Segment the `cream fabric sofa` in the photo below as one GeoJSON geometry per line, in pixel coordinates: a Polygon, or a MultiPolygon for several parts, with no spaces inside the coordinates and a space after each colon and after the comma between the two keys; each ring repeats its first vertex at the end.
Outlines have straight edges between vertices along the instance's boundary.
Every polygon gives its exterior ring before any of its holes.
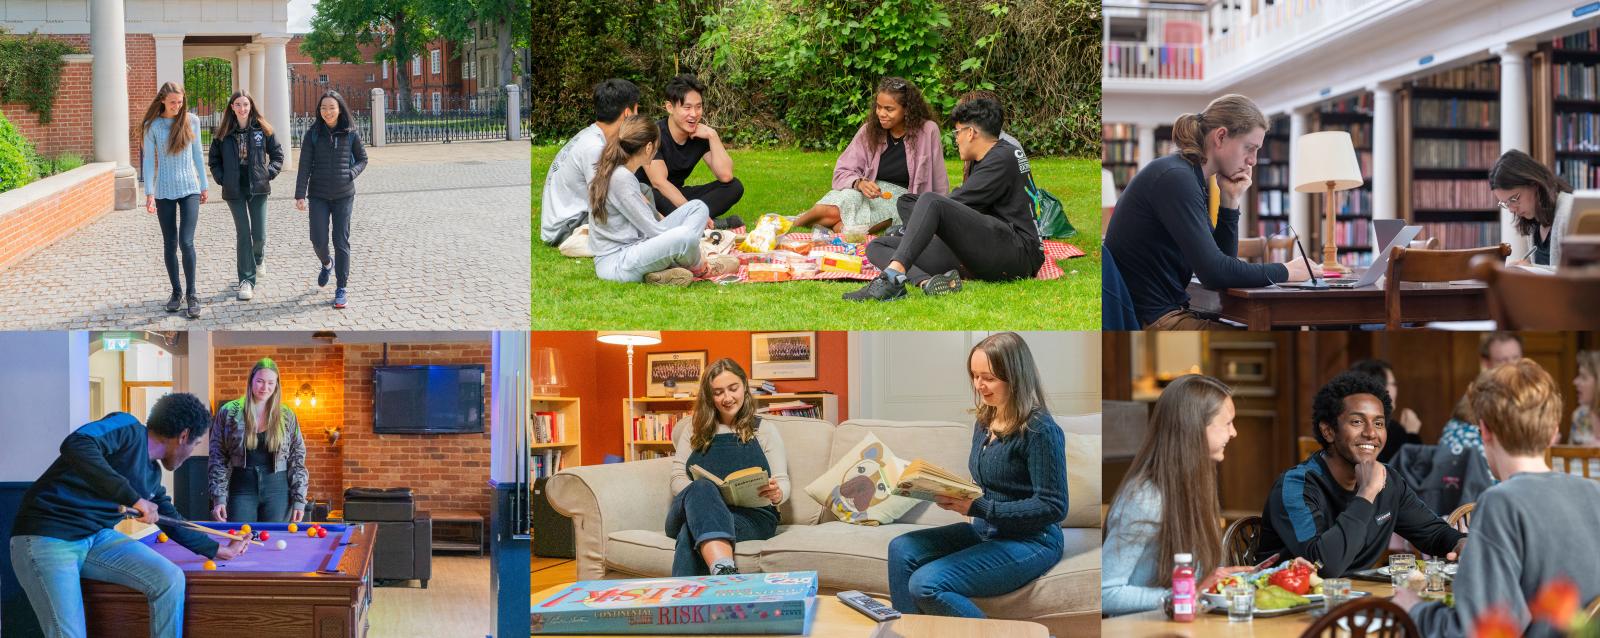
{"type": "MultiPolygon", "coordinates": [[[[960,516],[923,502],[894,524],[876,527],[852,525],[838,521],[802,491],[870,432],[903,459],[924,458],[965,475],[973,425],[969,423],[850,420],[836,426],[822,420],[769,416],[764,422],[779,428],[786,447],[793,495],[781,506],[778,534],[770,540],[737,543],[735,556],[741,572],[817,571],[826,594],[855,589],[887,598],[887,548],[893,537],[918,529],[966,520],[960,516]]],[[[664,534],[665,513],[670,501],[669,458],[625,463],[579,467],[558,472],[547,484],[547,495],[554,509],[573,518],[578,575],[579,580],[669,576],[675,542],[664,534]]],[[[1061,562],[1035,582],[1013,593],[975,601],[992,618],[1032,620],[1047,625],[1055,635],[1099,635],[1101,521],[1100,414],[1056,418],[1066,434],[1069,477],[1069,515],[1063,523],[1064,553],[1061,562]]]]}

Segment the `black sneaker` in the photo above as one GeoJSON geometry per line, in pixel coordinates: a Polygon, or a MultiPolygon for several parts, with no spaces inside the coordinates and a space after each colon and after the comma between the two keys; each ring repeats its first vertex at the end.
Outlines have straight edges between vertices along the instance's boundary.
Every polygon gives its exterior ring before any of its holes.
{"type": "Polygon", "coordinates": [[[888,237],[900,237],[904,236],[905,229],[904,225],[898,225],[898,224],[890,227],[883,232],[881,236],[888,237]]]}
{"type": "Polygon", "coordinates": [[[713,575],[717,576],[736,575],[740,573],[734,565],[718,565],[713,572],[713,575]]]}
{"type": "Polygon", "coordinates": [[[882,301],[891,301],[906,297],[907,293],[903,282],[899,283],[893,282],[884,274],[880,274],[862,288],[850,293],[844,293],[843,299],[853,301],[860,301],[871,299],[882,301]]]}
{"type": "Polygon", "coordinates": [[[927,280],[923,287],[924,295],[940,295],[959,292],[962,288],[963,282],[957,270],[952,270],[945,273],[936,275],[927,280]]]}
{"type": "Polygon", "coordinates": [[[714,219],[714,229],[728,229],[743,228],[745,225],[744,221],[738,216],[729,214],[714,219]]]}
{"type": "Polygon", "coordinates": [[[175,313],[180,310],[183,300],[183,295],[178,292],[173,292],[165,304],[165,310],[169,313],[175,313]]]}
{"type": "Polygon", "coordinates": [[[319,287],[324,287],[328,284],[333,268],[333,264],[330,263],[323,266],[320,270],[317,279],[317,283],[319,287]]]}
{"type": "Polygon", "coordinates": [[[190,319],[195,319],[199,317],[201,313],[200,305],[197,296],[193,295],[189,295],[186,297],[187,305],[186,316],[190,319]]]}

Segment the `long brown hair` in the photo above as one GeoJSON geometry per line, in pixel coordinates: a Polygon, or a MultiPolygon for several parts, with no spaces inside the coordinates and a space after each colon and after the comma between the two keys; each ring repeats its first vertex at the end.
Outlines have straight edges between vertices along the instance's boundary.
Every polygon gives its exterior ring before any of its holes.
{"type": "Polygon", "coordinates": [[[217,128],[214,133],[214,139],[222,139],[233,133],[237,129],[247,129],[253,126],[260,129],[265,135],[273,135],[273,129],[270,124],[262,115],[255,99],[243,90],[232,94],[227,103],[217,128]],[[250,112],[245,123],[239,123],[231,105],[240,98],[248,100],[250,107],[250,112]]]}
{"type": "Polygon", "coordinates": [[[1591,402],[1587,406],[1590,410],[1592,415],[1600,416],[1600,350],[1586,350],[1577,352],[1576,358],[1577,368],[1581,371],[1586,371],[1595,380],[1595,386],[1591,392],[1591,402]]]}
{"type": "MultiPolygon", "coordinates": [[[[188,125],[189,115],[186,107],[180,109],[179,116],[173,116],[167,143],[167,154],[178,154],[189,144],[195,140],[195,136],[188,125]]],[[[183,96],[183,89],[173,82],[166,82],[161,85],[154,99],[148,108],[141,122],[141,136],[148,134],[149,128],[156,119],[163,117],[164,106],[163,102],[168,95],[175,93],[183,96]]]]}
{"type": "Polygon", "coordinates": [[[589,190],[590,213],[596,222],[604,224],[608,215],[606,204],[612,176],[616,169],[649,145],[657,143],[659,139],[659,129],[656,123],[641,115],[636,114],[625,118],[615,139],[607,141],[596,164],[596,171],[589,190]]]}
{"type": "Polygon", "coordinates": [[[1547,167],[1520,150],[1510,150],[1503,154],[1490,170],[1489,177],[1491,188],[1505,190],[1526,186],[1532,187],[1536,196],[1534,220],[1513,216],[1519,234],[1531,236],[1539,226],[1553,226],[1559,193],[1573,193],[1573,187],[1563,179],[1556,175],[1547,167]]]}
{"type": "Polygon", "coordinates": [[[1215,99],[1199,114],[1185,113],[1177,118],[1173,125],[1172,140],[1181,155],[1195,165],[1204,164],[1207,158],[1204,143],[1207,136],[1219,127],[1225,129],[1229,135],[1244,135],[1258,128],[1265,129],[1270,127],[1267,119],[1254,102],[1244,95],[1228,94],[1215,99]]]}
{"type": "Polygon", "coordinates": [[[702,453],[706,451],[716,433],[718,413],[711,386],[712,380],[724,372],[730,372],[740,379],[744,395],[744,401],[735,415],[731,426],[741,442],[746,443],[755,436],[757,426],[756,413],[756,402],[749,387],[748,376],[739,364],[730,358],[721,358],[707,367],[701,378],[692,418],[691,448],[702,453]]]}
{"type": "Polygon", "coordinates": [[[285,435],[281,401],[282,385],[282,377],[277,365],[272,359],[263,357],[253,366],[247,378],[245,391],[240,401],[245,427],[244,446],[246,450],[254,448],[256,424],[255,419],[253,383],[257,375],[263,371],[270,371],[278,375],[278,382],[271,394],[265,402],[267,423],[265,429],[267,437],[266,450],[272,452],[277,451],[285,435]]]}
{"type": "Polygon", "coordinates": [[[878,84],[863,127],[868,132],[869,148],[874,150],[883,148],[887,143],[887,131],[878,123],[875,111],[876,107],[876,95],[880,93],[891,95],[902,108],[907,140],[914,139],[922,129],[924,122],[933,119],[931,108],[917,86],[901,77],[884,77],[878,84]]]}
{"type": "Polygon", "coordinates": [[[1007,394],[1002,406],[984,405],[974,386],[973,395],[977,420],[998,438],[1009,436],[1027,429],[1029,420],[1035,411],[1048,411],[1045,397],[1037,367],[1026,342],[1016,332],[1002,332],[987,337],[974,346],[968,355],[969,376],[972,353],[984,351],[994,376],[1007,384],[1007,394]]]}
{"type": "Polygon", "coordinates": [[[1155,541],[1158,563],[1157,575],[1159,586],[1170,586],[1174,553],[1193,553],[1200,569],[1211,570],[1222,565],[1220,513],[1215,462],[1210,459],[1206,428],[1231,395],[1231,389],[1219,380],[1205,375],[1190,374],[1179,377],[1166,387],[1156,402],[1150,418],[1147,434],[1128,471],[1117,496],[1118,501],[1128,497],[1139,486],[1147,484],[1161,497],[1161,515],[1155,541]]]}

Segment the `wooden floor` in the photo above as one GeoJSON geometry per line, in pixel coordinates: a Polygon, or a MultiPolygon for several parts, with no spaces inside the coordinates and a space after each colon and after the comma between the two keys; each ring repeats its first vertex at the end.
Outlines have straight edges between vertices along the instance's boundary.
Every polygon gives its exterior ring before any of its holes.
{"type": "Polygon", "coordinates": [[[435,554],[432,560],[432,576],[427,589],[420,589],[420,583],[413,581],[407,586],[375,587],[370,615],[370,636],[389,638],[431,638],[441,636],[453,636],[467,638],[490,635],[492,630],[490,579],[490,558],[484,557],[435,554]]]}

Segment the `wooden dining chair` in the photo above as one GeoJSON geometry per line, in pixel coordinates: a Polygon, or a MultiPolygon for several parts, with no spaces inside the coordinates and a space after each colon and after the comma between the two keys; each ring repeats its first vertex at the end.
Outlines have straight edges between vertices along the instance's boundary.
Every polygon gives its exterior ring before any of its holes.
{"type": "Polygon", "coordinates": [[[1574,220],[1571,228],[1569,234],[1600,234],[1600,208],[1596,208],[1583,211],[1574,216],[1574,220]]]}
{"type": "Polygon", "coordinates": [[[1388,599],[1372,596],[1353,600],[1337,607],[1313,623],[1300,637],[1305,638],[1335,637],[1362,638],[1369,636],[1388,638],[1420,638],[1422,634],[1406,612],[1388,599]]]}
{"type": "Polygon", "coordinates": [[[1500,259],[1481,257],[1474,261],[1474,277],[1486,282],[1490,316],[1501,330],[1569,330],[1593,328],[1600,314],[1600,268],[1579,269],[1548,274],[1527,272],[1517,268],[1506,268],[1500,259]]]}
{"type": "Polygon", "coordinates": [[[1402,311],[1400,290],[1402,282],[1447,282],[1474,278],[1470,262],[1474,257],[1498,255],[1502,261],[1512,251],[1508,244],[1502,243],[1497,246],[1470,249],[1450,250],[1411,249],[1396,246],[1388,262],[1385,283],[1386,329],[1399,330],[1401,323],[1402,311]]]}
{"type": "Polygon", "coordinates": [[[1261,516],[1246,516],[1235,521],[1227,528],[1222,539],[1225,566],[1245,566],[1254,565],[1257,560],[1255,554],[1259,543],[1263,522],[1261,516]]]}
{"type": "Polygon", "coordinates": [[[1546,461],[1553,471],[1580,475],[1588,478],[1600,480],[1600,473],[1594,472],[1595,467],[1600,465],[1600,447],[1565,445],[1554,445],[1547,449],[1546,461]]]}
{"type": "Polygon", "coordinates": [[[1266,260],[1267,246],[1267,240],[1263,237],[1247,237],[1238,239],[1237,252],[1237,259],[1251,263],[1262,263],[1266,260]]]}
{"type": "Polygon", "coordinates": [[[1468,531],[1471,515],[1475,507],[1475,503],[1467,503],[1458,507],[1447,517],[1446,522],[1453,528],[1460,532],[1465,533],[1468,531]]]}
{"type": "Polygon", "coordinates": [[[1300,462],[1306,461],[1314,454],[1322,449],[1321,445],[1314,437],[1304,436],[1300,436],[1297,440],[1298,453],[1300,462]]]}
{"type": "Polygon", "coordinates": [[[1437,237],[1432,237],[1424,239],[1418,239],[1410,241],[1408,247],[1410,249],[1419,249],[1434,250],[1439,248],[1439,243],[1437,237]]]}
{"type": "Polygon", "coordinates": [[[1267,245],[1269,253],[1269,262],[1278,263],[1289,261],[1293,257],[1295,242],[1293,236],[1287,235],[1272,235],[1267,240],[1267,245]]]}
{"type": "Polygon", "coordinates": [[[1597,597],[1589,603],[1585,610],[1588,620],[1593,621],[1600,619],[1600,597],[1597,597]]]}

